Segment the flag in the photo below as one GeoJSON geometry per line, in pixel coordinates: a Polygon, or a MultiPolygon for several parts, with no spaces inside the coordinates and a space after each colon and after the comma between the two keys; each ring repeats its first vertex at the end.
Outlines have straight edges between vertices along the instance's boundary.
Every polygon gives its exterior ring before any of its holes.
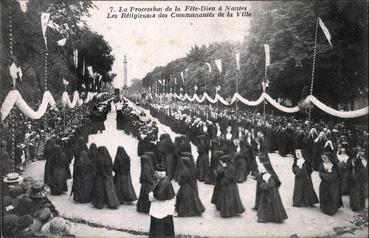
{"type": "Polygon", "coordinates": [[[50,17],[50,13],[45,13],[44,11],[41,15],[41,20],[42,32],[44,39],[46,48],[47,48],[47,44],[46,33],[47,27],[49,20],[50,17]]]}
{"type": "Polygon", "coordinates": [[[181,86],[180,91],[181,92],[183,92],[183,88],[181,86]]]}
{"type": "Polygon", "coordinates": [[[63,47],[65,45],[67,38],[63,38],[65,39],[62,39],[58,41],[57,42],[58,46],[62,46],[63,47]]]}
{"type": "Polygon", "coordinates": [[[184,75],[183,70],[180,74],[183,81],[184,83],[184,75]]]}
{"type": "Polygon", "coordinates": [[[21,10],[25,13],[27,10],[27,8],[28,0],[18,0],[18,1],[20,5],[21,10]]]}
{"type": "Polygon", "coordinates": [[[236,61],[237,69],[240,70],[240,54],[241,53],[237,52],[235,54],[236,61]]]}
{"type": "Polygon", "coordinates": [[[188,68],[184,70],[187,72],[190,70],[188,68]]]}
{"type": "Polygon", "coordinates": [[[87,68],[89,72],[90,76],[93,76],[93,70],[92,66],[88,66],[87,68]]]}
{"type": "Polygon", "coordinates": [[[83,63],[82,75],[85,76],[85,66],[86,68],[85,64],[85,60],[84,58],[83,63]]]}
{"type": "Polygon", "coordinates": [[[17,78],[19,76],[17,75],[18,71],[18,69],[17,65],[13,62],[9,68],[10,72],[10,75],[12,78],[14,82],[17,78]]]}
{"type": "Polygon", "coordinates": [[[174,84],[177,85],[177,80],[178,79],[174,78],[174,84]]]}
{"type": "Polygon", "coordinates": [[[78,51],[76,48],[73,52],[73,56],[74,66],[76,69],[78,66],[78,51]]]}
{"type": "Polygon", "coordinates": [[[81,86],[82,86],[82,88],[86,89],[85,84],[83,82],[81,86]]]}
{"type": "Polygon", "coordinates": [[[218,93],[220,91],[221,87],[220,85],[219,85],[215,87],[216,93],[218,93]]]}
{"type": "Polygon", "coordinates": [[[270,49],[268,44],[264,44],[265,54],[265,65],[266,67],[270,65],[270,49]]]}
{"type": "Polygon", "coordinates": [[[329,43],[332,48],[333,46],[331,42],[331,37],[330,33],[328,29],[325,25],[323,21],[322,22],[321,18],[318,17],[319,24],[321,28],[325,35],[325,36],[329,43]]]}
{"type": "Polygon", "coordinates": [[[210,63],[206,62],[204,63],[208,66],[209,70],[209,73],[211,73],[211,67],[210,63]]]}
{"type": "Polygon", "coordinates": [[[222,63],[220,59],[216,59],[218,60],[215,60],[215,62],[219,72],[221,73],[222,71],[222,63]]]}
{"type": "Polygon", "coordinates": [[[269,80],[265,81],[262,82],[263,92],[265,92],[266,88],[269,87],[269,80]]]}
{"type": "Polygon", "coordinates": [[[69,83],[63,76],[63,83],[65,86],[69,84],[69,83]]]}
{"type": "Polygon", "coordinates": [[[17,74],[18,77],[20,81],[22,81],[22,77],[23,75],[22,71],[20,67],[18,67],[17,74]]]}
{"type": "Polygon", "coordinates": [[[196,84],[194,87],[195,92],[196,91],[197,91],[198,88],[196,84]]]}

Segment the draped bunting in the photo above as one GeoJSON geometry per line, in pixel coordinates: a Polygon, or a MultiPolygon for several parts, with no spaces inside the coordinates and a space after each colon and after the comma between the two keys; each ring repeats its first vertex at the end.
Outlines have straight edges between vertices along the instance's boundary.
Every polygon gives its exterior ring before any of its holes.
{"type": "Polygon", "coordinates": [[[41,104],[38,109],[39,110],[35,111],[30,107],[29,107],[22,97],[18,90],[11,90],[6,97],[1,107],[1,119],[2,121],[8,116],[14,105],[16,105],[20,111],[28,117],[32,119],[40,119],[45,113],[47,110],[49,104],[53,109],[56,108],[55,101],[53,97],[49,91],[45,91],[43,97],[41,104]]]}
{"type": "Polygon", "coordinates": [[[73,95],[73,97],[72,101],[70,101],[69,96],[67,92],[63,92],[62,96],[62,100],[63,106],[68,106],[69,108],[73,108],[77,105],[77,101],[78,102],[80,98],[79,99],[79,95],[78,91],[75,91],[73,95]]]}
{"type": "MultiPolygon", "coordinates": [[[[291,107],[287,107],[280,104],[275,100],[271,96],[264,92],[261,95],[258,99],[254,101],[250,101],[244,98],[239,94],[235,93],[229,103],[220,95],[216,94],[213,100],[205,91],[201,98],[195,93],[191,98],[187,93],[183,96],[175,93],[171,95],[182,101],[186,101],[186,100],[191,102],[195,101],[199,103],[203,103],[206,100],[213,104],[219,102],[227,106],[231,105],[238,100],[242,103],[249,106],[256,106],[260,104],[265,100],[269,102],[275,108],[286,113],[295,113],[300,111],[299,106],[291,107]]],[[[304,103],[312,103],[321,110],[333,116],[341,118],[354,118],[363,116],[368,114],[369,106],[358,110],[352,111],[339,111],[330,107],[326,105],[320,101],[315,97],[313,95],[309,95],[304,101],[304,103]]]]}

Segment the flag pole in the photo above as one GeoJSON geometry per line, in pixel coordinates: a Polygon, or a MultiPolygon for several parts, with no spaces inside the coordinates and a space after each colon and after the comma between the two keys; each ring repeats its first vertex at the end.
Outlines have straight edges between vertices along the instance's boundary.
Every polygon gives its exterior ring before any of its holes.
{"type": "MultiPolygon", "coordinates": [[[[315,37],[314,44],[313,61],[312,71],[311,80],[310,91],[310,95],[312,95],[313,94],[314,78],[315,69],[316,59],[317,44],[318,26],[319,19],[317,17],[316,22],[315,37]]],[[[308,113],[308,117],[309,123],[311,120],[311,115],[312,107],[309,107],[308,113]]]]}
{"type": "MultiPolygon", "coordinates": [[[[263,104],[263,112],[264,124],[266,121],[266,102],[264,97],[263,104]]],[[[267,81],[267,67],[269,66],[265,65],[265,83],[264,81],[265,85],[267,81]]],[[[264,92],[266,91],[266,86],[267,85],[263,86],[264,92]]]]}
{"type": "MultiPolygon", "coordinates": [[[[237,71],[236,84],[236,92],[238,95],[239,85],[239,77],[240,73],[238,69],[237,71]]],[[[236,100],[235,104],[236,102],[236,114],[238,117],[238,100],[236,100]]]]}

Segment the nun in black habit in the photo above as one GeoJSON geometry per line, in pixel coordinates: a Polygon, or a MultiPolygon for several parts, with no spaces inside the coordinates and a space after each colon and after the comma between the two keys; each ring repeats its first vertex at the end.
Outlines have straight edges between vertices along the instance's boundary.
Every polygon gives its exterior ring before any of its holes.
{"type": "Polygon", "coordinates": [[[149,156],[147,155],[142,155],[140,161],[141,159],[141,170],[140,181],[141,185],[140,192],[136,208],[138,212],[147,213],[149,213],[150,209],[150,203],[148,194],[152,191],[155,183],[154,172],[154,168],[151,160],[149,156]]]}
{"type": "Polygon", "coordinates": [[[221,166],[218,170],[223,170],[220,180],[220,190],[217,201],[217,208],[220,212],[221,217],[226,218],[233,217],[243,213],[245,210],[240,197],[237,183],[236,178],[235,169],[232,163],[232,157],[229,155],[225,155],[221,157],[220,162],[221,166]]]}
{"type": "Polygon", "coordinates": [[[50,171],[49,182],[50,190],[52,195],[60,195],[67,191],[68,191],[67,182],[67,174],[66,165],[68,164],[64,153],[59,145],[55,145],[52,152],[51,156],[51,160],[49,160],[50,171]]]}
{"type": "Polygon", "coordinates": [[[356,156],[349,159],[350,168],[349,187],[350,202],[350,206],[353,211],[359,211],[365,208],[365,202],[368,196],[368,164],[363,151],[359,151],[356,156]]]}
{"type": "Polygon", "coordinates": [[[293,206],[300,207],[314,206],[314,204],[319,203],[319,201],[314,189],[311,178],[312,171],[311,166],[305,159],[304,152],[300,149],[296,149],[294,156],[294,162],[292,168],[292,170],[295,175],[295,180],[293,196],[293,206]]]}
{"type": "Polygon", "coordinates": [[[117,196],[121,204],[125,202],[129,203],[133,201],[137,200],[137,197],[132,184],[130,170],[130,158],[126,152],[123,147],[119,146],[117,150],[116,156],[114,161],[113,170],[115,174],[113,179],[117,196]]]}
{"type": "Polygon", "coordinates": [[[162,134],[160,137],[160,141],[159,141],[157,146],[159,162],[161,168],[164,168],[166,171],[166,176],[170,178],[171,180],[174,176],[175,170],[174,155],[175,157],[175,148],[171,138],[169,134],[162,134]]]}
{"type": "Polygon", "coordinates": [[[322,161],[319,170],[319,174],[321,181],[319,189],[320,207],[323,212],[329,215],[334,215],[339,208],[343,206],[342,201],[340,189],[340,177],[337,162],[334,158],[333,153],[328,152],[321,155],[322,161]]]}
{"type": "Polygon", "coordinates": [[[258,168],[261,175],[260,180],[259,186],[260,190],[260,198],[259,203],[257,208],[257,212],[258,222],[263,223],[270,222],[277,223],[281,223],[288,218],[281,200],[280,195],[278,189],[280,187],[281,183],[278,177],[275,173],[270,163],[259,163],[258,168]]]}
{"type": "Polygon", "coordinates": [[[50,160],[52,160],[54,148],[56,144],[56,143],[55,139],[51,138],[53,139],[48,140],[45,147],[43,157],[45,160],[44,178],[44,183],[50,186],[50,160]]]}
{"type": "Polygon", "coordinates": [[[163,172],[158,172],[158,176],[160,179],[156,185],[152,193],[150,193],[150,199],[151,203],[150,212],[151,219],[149,237],[159,237],[157,238],[166,237],[175,237],[174,227],[173,220],[173,216],[175,208],[175,193],[170,180],[168,177],[165,177],[163,172]]]}
{"type": "Polygon", "coordinates": [[[80,158],[77,163],[75,167],[73,183],[72,187],[71,196],[73,193],[73,200],[79,203],[87,203],[91,201],[91,197],[94,183],[93,184],[94,174],[94,167],[93,163],[89,157],[88,153],[86,151],[82,151],[80,155],[80,158]]]}
{"type": "Polygon", "coordinates": [[[196,170],[197,179],[202,182],[204,181],[208,173],[209,169],[209,153],[210,143],[209,138],[205,135],[202,135],[198,136],[198,141],[197,150],[199,155],[198,156],[196,163],[197,167],[196,166],[197,172],[196,170]]]}
{"type": "Polygon", "coordinates": [[[176,197],[176,210],[179,217],[201,216],[205,209],[199,197],[197,183],[195,173],[195,169],[192,162],[190,158],[186,157],[180,157],[179,162],[180,166],[178,178],[178,182],[180,186],[179,190],[176,197]]]}
{"type": "Polygon", "coordinates": [[[101,145],[98,149],[98,158],[97,171],[96,175],[94,179],[94,188],[93,192],[92,203],[96,208],[101,209],[106,203],[110,209],[117,209],[119,205],[119,201],[116,195],[115,190],[112,173],[113,165],[112,159],[106,147],[101,145]]]}

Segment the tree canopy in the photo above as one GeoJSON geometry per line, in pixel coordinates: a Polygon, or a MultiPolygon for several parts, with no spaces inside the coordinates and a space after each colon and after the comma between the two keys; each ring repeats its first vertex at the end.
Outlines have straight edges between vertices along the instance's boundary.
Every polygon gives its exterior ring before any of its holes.
{"type": "MultiPolygon", "coordinates": [[[[214,87],[218,84],[222,87],[219,93],[224,97],[232,96],[235,90],[237,76],[239,78],[239,93],[249,99],[254,99],[261,95],[262,89],[261,81],[265,79],[265,59],[264,44],[269,44],[270,50],[271,63],[267,70],[267,77],[270,82],[268,93],[275,98],[279,97],[291,99],[295,104],[308,95],[311,81],[314,45],[317,18],[321,17],[331,34],[333,47],[331,47],[326,39],[322,30],[318,27],[316,65],[314,76],[314,95],[329,105],[335,105],[348,102],[354,98],[367,95],[367,84],[368,26],[367,17],[368,1],[262,1],[254,3],[249,32],[245,36],[243,42],[233,43],[229,42],[211,43],[206,46],[193,46],[186,57],[172,61],[165,66],[157,67],[143,78],[143,86],[154,88],[157,80],[164,79],[171,85],[175,84],[173,78],[181,79],[180,72],[189,69],[186,76],[188,92],[191,96],[194,92],[194,84],[198,86],[197,94],[204,91],[206,77],[207,83],[207,92],[214,96],[215,91],[214,87]],[[223,69],[221,74],[216,70],[215,59],[222,59],[223,69]],[[240,52],[240,73],[236,69],[236,63],[235,54],[236,50],[240,52]],[[210,63],[212,68],[211,75],[205,62],[210,63]]],[[[179,82],[175,90],[179,94],[179,87],[185,87],[184,82],[179,82]]]]}
{"type": "Polygon", "coordinates": [[[81,86],[82,82],[87,80],[88,76],[82,77],[83,59],[86,66],[92,66],[94,71],[102,75],[103,82],[111,82],[115,74],[110,73],[114,58],[111,54],[111,46],[104,40],[103,36],[91,31],[86,24],[84,17],[89,16],[89,10],[94,7],[92,1],[64,0],[29,0],[27,11],[23,13],[18,2],[14,0],[7,1],[1,1],[1,27],[0,48],[1,52],[0,59],[1,66],[0,79],[0,101],[2,101],[12,86],[12,81],[9,72],[9,65],[14,62],[23,69],[23,82],[17,81],[17,88],[25,99],[32,105],[36,104],[42,97],[44,89],[44,59],[46,48],[42,34],[41,25],[41,12],[47,12],[51,14],[47,31],[48,65],[48,77],[47,86],[53,95],[60,96],[64,90],[63,81],[64,76],[69,82],[67,89],[69,92],[76,89],[82,90],[81,86]],[[12,58],[10,56],[9,45],[9,27],[8,20],[9,6],[11,10],[13,38],[13,46],[14,54],[12,58]],[[78,69],[74,68],[73,63],[73,50],[78,48],[78,69]],[[58,46],[57,41],[67,37],[65,46],[58,46]]]}

